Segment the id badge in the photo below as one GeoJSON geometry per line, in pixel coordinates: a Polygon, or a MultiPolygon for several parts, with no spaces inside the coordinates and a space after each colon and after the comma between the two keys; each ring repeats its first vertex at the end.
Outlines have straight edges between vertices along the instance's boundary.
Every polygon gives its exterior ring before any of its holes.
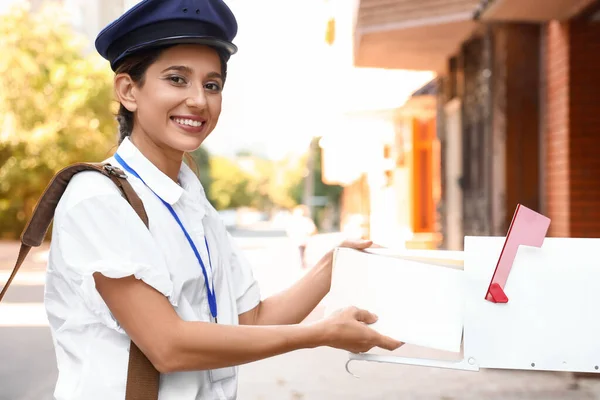
{"type": "Polygon", "coordinates": [[[218,382],[235,377],[236,372],[236,368],[234,367],[225,367],[227,368],[222,368],[213,370],[209,370],[209,374],[211,383],[215,383],[218,382]]]}

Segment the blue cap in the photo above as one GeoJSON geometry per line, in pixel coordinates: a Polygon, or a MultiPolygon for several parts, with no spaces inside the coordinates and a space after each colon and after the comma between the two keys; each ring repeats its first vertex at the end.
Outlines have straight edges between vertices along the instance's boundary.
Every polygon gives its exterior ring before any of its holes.
{"type": "Polygon", "coordinates": [[[168,45],[181,44],[201,44],[215,47],[227,59],[236,52],[237,48],[232,42],[237,33],[238,27],[235,17],[227,5],[221,0],[143,0],[106,27],[98,35],[95,42],[96,48],[100,55],[109,61],[113,70],[123,58],[140,50],[168,45]]]}

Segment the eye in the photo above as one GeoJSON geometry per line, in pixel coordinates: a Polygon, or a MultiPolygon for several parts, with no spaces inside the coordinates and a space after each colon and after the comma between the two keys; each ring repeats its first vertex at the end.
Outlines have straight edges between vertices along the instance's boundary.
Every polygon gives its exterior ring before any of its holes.
{"type": "Polygon", "coordinates": [[[205,84],[205,88],[208,89],[210,91],[216,92],[220,92],[221,90],[221,86],[217,83],[213,82],[205,84]]]}
{"type": "Polygon", "coordinates": [[[186,79],[180,76],[174,75],[173,76],[169,76],[168,79],[169,80],[173,83],[177,85],[182,85],[186,84],[186,79]]]}

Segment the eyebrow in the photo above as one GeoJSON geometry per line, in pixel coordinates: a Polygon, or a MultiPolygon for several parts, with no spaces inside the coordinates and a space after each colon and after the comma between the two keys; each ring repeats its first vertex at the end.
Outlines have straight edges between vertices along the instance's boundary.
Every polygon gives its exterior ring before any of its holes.
{"type": "MultiPolygon", "coordinates": [[[[174,66],[170,66],[162,71],[161,73],[164,73],[170,70],[180,71],[181,72],[189,74],[192,74],[193,70],[189,67],[181,65],[172,65],[174,66]]],[[[223,80],[223,78],[221,74],[213,71],[213,72],[208,73],[206,77],[209,78],[218,78],[222,80],[223,80]]]]}
{"type": "Polygon", "coordinates": [[[174,66],[170,66],[162,71],[161,73],[168,72],[166,71],[173,70],[188,73],[192,73],[192,69],[186,66],[180,65],[172,65],[174,66]]]}
{"type": "Polygon", "coordinates": [[[211,72],[207,74],[207,78],[218,78],[222,80],[223,80],[223,78],[221,74],[217,72],[211,72]]]}

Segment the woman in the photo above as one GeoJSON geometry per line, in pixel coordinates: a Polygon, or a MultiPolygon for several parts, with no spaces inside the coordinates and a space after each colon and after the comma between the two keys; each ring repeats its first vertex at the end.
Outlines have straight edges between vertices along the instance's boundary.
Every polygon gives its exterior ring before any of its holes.
{"type": "MultiPolygon", "coordinates": [[[[198,179],[182,161],[185,154],[198,148],[215,127],[220,114],[227,59],[237,48],[231,43],[238,29],[233,14],[221,0],[144,0],[98,34],[96,47],[115,71],[114,90],[120,105],[119,118],[121,143],[114,157],[107,161],[127,171],[128,179],[143,202],[151,224],[147,228],[110,180],[96,172],[82,172],[72,179],[56,210],[46,286],[45,303],[56,350],[59,373],[55,394],[56,399],[124,399],[130,339],[134,342],[161,374],[159,399],[235,399],[237,386],[237,365],[304,348],[328,346],[360,353],[376,346],[392,350],[402,345],[366,327],[377,318],[365,310],[349,309],[319,323],[299,325],[330,289],[332,253],[325,255],[307,275],[288,290],[262,301],[250,267],[229,237],[214,208],[208,202],[198,179]]],[[[361,250],[372,244],[367,241],[347,242],[343,245],[361,250]]]]}

